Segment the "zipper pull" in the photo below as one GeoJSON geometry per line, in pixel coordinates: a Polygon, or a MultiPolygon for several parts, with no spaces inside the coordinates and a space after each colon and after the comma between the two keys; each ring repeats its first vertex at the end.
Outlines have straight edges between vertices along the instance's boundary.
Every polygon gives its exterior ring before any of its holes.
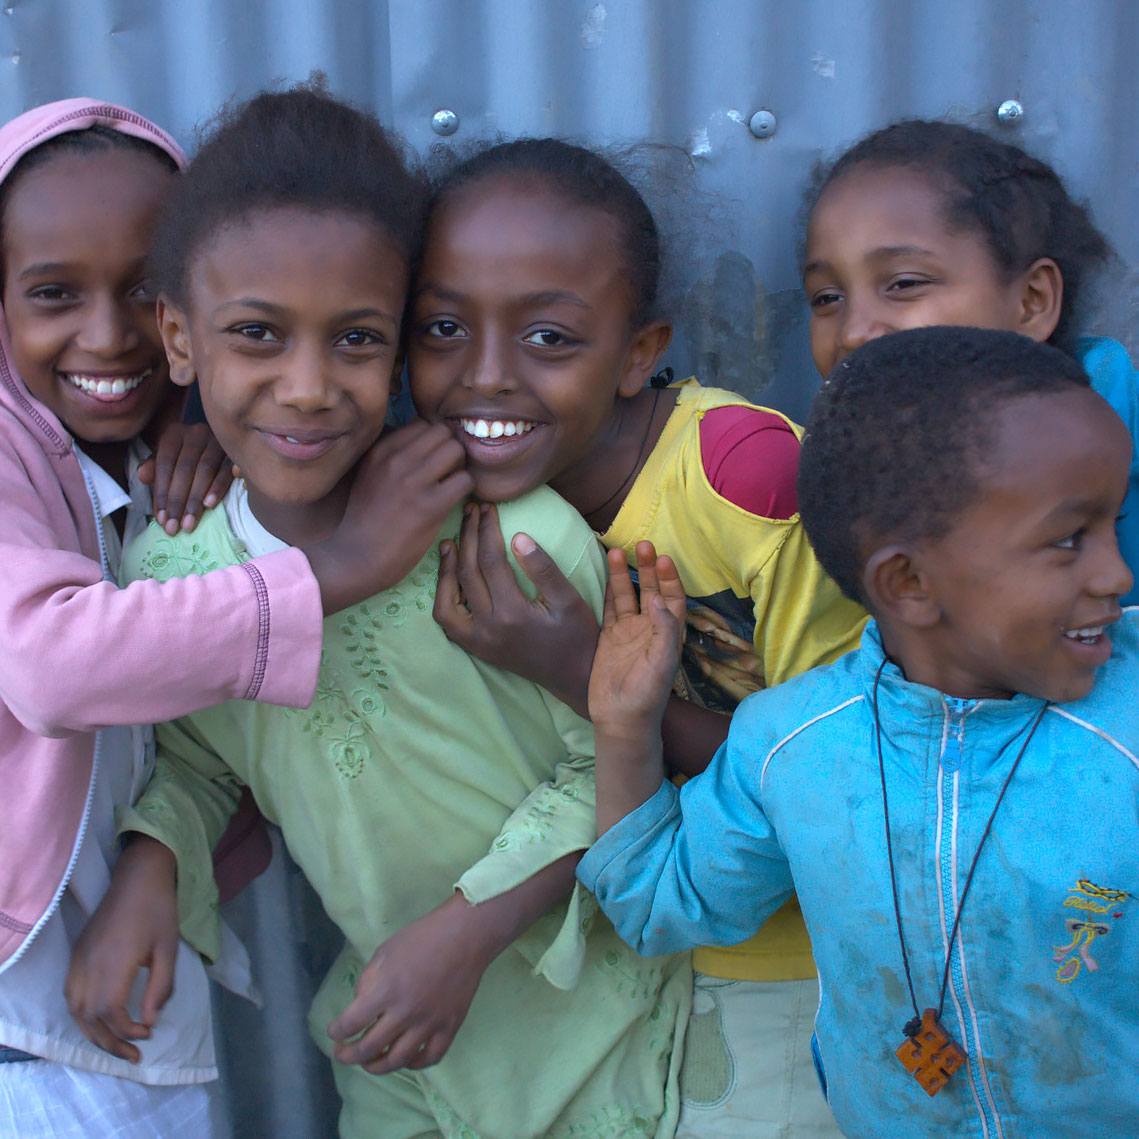
{"type": "Polygon", "coordinates": [[[959,769],[963,760],[962,745],[965,723],[965,714],[970,702],[952,697],[945,697],[948,713],[948,722],[945,745],[941,758],[941,767],[948,772],[954,772],[959,769]]]}

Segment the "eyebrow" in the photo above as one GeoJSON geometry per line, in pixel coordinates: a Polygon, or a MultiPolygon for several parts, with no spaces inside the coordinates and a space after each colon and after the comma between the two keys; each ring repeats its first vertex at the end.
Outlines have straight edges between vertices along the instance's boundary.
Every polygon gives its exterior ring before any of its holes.
{"type": "Polygon", "coordinates": [[[26,267],[17,275],[17,279],[21,280],[32,277],[67,272],[71,267],[68,263],[60,262],[43,262],[33,264],[26,267]]]}
{"type": "MultiPolygon", "coordinates": [[[[886,259],[900,256],[915,255],[934,256],[934,251],[912,245],[899,245],[895,246],[881,246],[871,250],[865,259],[886,259]]],[[[830,268],[829,262],[818,259],[807,264],[803,269],[804,276],[814,271],[830,268]]]]}
{"type": "Polygon", "coordinates": [[[1041,519],[1041,523],[1048,523],[1073,516],[1092,513],[1096,511],[1098,504],[1092,499],[1067,499],[1058,504],[1041,519]]]}
{"type": "MultiPolygon", "coordinates": [[[[214,316],[230,308],[250,308],[272,316],[276,316],[289,311],[286,307],[254,297],[241,297],[226,301],[216,307],[213,311],[214,316]]],[[[336,315],[337,323],[373,318],[377,318],[394,323],[399,323],[394,315],[375,308],[362,308],[336,315]]]]}
{"type": "MultiPolygon", "coordinates": [[[[538,307],[559,304],[567,304],[589,311],[593,311],[592,306],[575,293],[564,290],[549,290],[527,294],[518,299],[521,307],[538,307]]],[[[415,292],[417,297],[429,294],[440,300],[459,304],[470,299],[469,295],[434,283],[426,283],[415,292]]]]}
{"type": "Polygon", "coordinates": [[[539,306],[557,304],[568,304],[592,312],[592,307],[582,298],[572,292],[561,290],[551,290],[549,291],[529,294],[522,298],[523,303],[528,306],[539,306]]]}

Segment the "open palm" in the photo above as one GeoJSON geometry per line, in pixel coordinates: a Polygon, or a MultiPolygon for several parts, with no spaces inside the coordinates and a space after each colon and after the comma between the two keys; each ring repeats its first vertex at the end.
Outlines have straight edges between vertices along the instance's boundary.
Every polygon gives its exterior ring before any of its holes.
{"type": "Polygon", "coordinates": [[[589,711],[595,726],[620,732],[621,728],[650,721],[659,722],[672,687],[678,665],[686,601],[683,585],[669,556],[657,556],[652,543],[643,540],[636,548],[640,595],[632,584],[623,550],[608,551],[609,574],[601,632],[589,684],[589,711]]]}

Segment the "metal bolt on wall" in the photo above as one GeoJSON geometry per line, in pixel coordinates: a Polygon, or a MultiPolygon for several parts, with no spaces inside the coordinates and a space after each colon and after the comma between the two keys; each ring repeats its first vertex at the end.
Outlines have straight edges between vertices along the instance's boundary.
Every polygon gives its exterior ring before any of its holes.
{"type": "Polygon", "coordinates": [[[1009,99],[1002,102],[997,109],[996,114],[998,121],[1005,125],[1016,125],[1023,117],[1025,112],[1023,106],[1018,100],[1009,99]]]}
{"type": "Polygon", "coordinates": [[[777,120],[773,113],[765,108],[754,113],[748,123],[749,129],[753,136],[759,139],[766,139],[772,137],[777,131],[777,120]]]}
{"type": "Polygon", "coordinates": [[[432,130],[437,134],[444,137],[452,135],[459,129],[460,121],[458,115],[452,110],[445,107],[436,111],[431,120],[432,130]]]}

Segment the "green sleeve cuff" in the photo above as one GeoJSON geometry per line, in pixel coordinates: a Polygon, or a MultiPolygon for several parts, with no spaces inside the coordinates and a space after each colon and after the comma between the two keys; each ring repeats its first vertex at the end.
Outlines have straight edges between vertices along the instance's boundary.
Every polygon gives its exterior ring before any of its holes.
{"type": "Polygon", "coordinates": [[[157,775],[136,807],[120,807],[117,813],[118,835],[135,832],[147,835],[164,844],[174,853],[177,864],[177,901],[181,937],[210,963],[217,961],[221,954],[222,938],[217,889],[214,881],[212,855],[199,817],[193,809],[180,809],[162,794],[161,780],[157,775]]]}
{"type": "MultiPolygon", "coordinates": [[[[531,793],[507,820],[487,855],[462,875],[455,886],[473,906],[509,891],[563,856],[587,849],[596,838],[596,797],[591,758],[588,771],[578,771],[565,765],[556,784],[544,784],[531,793]]],[[[577,984],[585,954],[585,936],[597,906],[589,894],[577,886],[568,902],[550,911],[531,926],[513,945],[532,965],[535,973],[543,976],[559,989],[571,989],[577,984]]]]}

